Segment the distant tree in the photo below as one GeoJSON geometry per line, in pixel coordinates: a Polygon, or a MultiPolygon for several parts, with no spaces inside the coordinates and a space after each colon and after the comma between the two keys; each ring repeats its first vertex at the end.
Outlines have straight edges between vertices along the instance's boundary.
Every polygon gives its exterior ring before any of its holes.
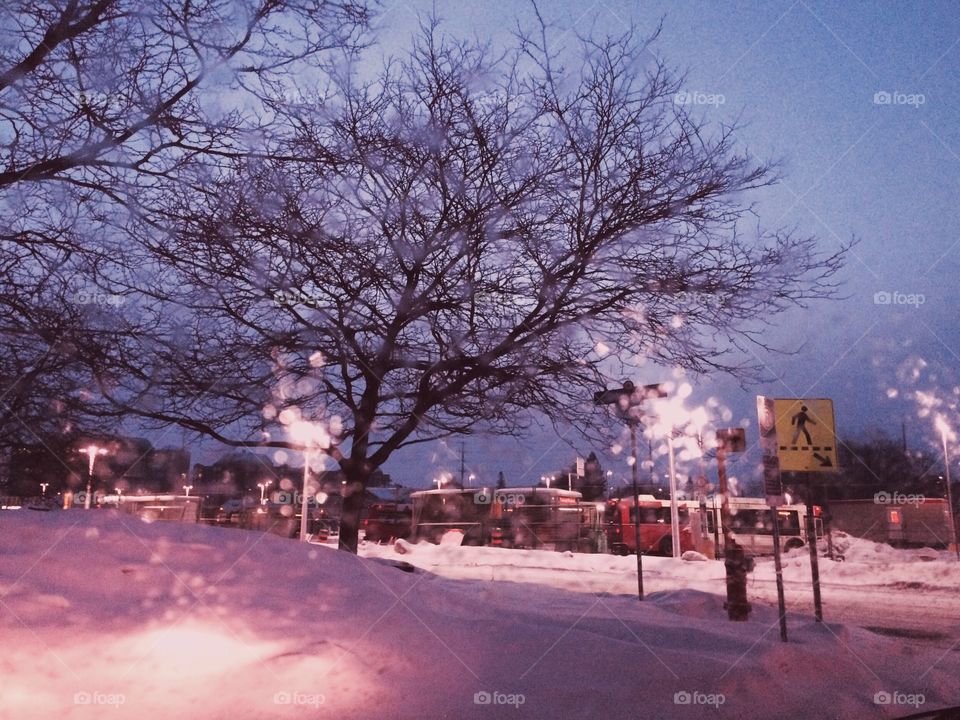
{"type": "Polygon", "coordinates": [[[581,492],[584,500],[591,501],[603,498],[606,492],[606,478],[604,474],[603,469],[595,453],[591,452],[586,459],[584,465],[584,476],[576,479],[574,489],[581,492]]]}
{"type": "Polygon", "coordinates": [[[942,475],[942,463],[939,458],[923,450],[910,451],[904,448],[901,441],[893,439],[879,431],[874,431],[859,439],[846,439],[838,444],[839,463],[841,470],[838,474],[823,474],[822,479],[832,499],[872,499],[877,492],[915,494],[937,497],[944,495],[942,475]]]}
{"type": "Polygon", "coordinates": [[[494,61],[483,47],[450,39],[432,24],[401,58],[394,59],[372,81],[347,70],[335,76],[322,107],[277,107],[290,131],[257,158],[244,158],[167,199],[164,212],[177,225],[172,236],[144,241],[163,276],[148,292],[167,306],[150,332],[130,333],[101,375],[104,396],[152,421],[177,423],[235,446],[304,447],[286,431],[299,418],[325,421],[332,442],[324,449],[349,479],[340,534],[341,547],[355,553],[362,495],[372,473],[403,447],[478,430],[511,435],[525,431],[537,410],[553,421],[583,420],[593,391],[606,382],[611,353],[643,354],[657,362],[699,370],[746,370],[730,353],[742,342],[760,342],[750,328],[789,306],[830,295],[843,253],[821,256],[813,239],[774,229],[748,238],[738,222],[748,215],[750,191],[775,181],[773,169],[736,148],[730,127],[712,133],[674,99],[681,85],[664,66],[651,61],[647,43],[630,30],[616,37],[584,38],[568,70],[541,37],[522,37],[509,61],[494,61]]]}

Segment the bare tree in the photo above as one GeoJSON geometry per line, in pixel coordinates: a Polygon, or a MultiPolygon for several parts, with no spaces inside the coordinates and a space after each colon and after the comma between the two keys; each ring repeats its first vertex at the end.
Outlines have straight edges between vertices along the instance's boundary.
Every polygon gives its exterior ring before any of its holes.
{"type": "Polygon", "coordinates": [[[583,39],[565,69],[541,39],[522,38],[514,55],[497,60],[481,47],[451,40],[430,24],[405,57],[389,62],[377,78],[363,83],[358,73],[343,73],[320,108],[292,106],[283,110],[290,132],[267,157],[238,161],[230,172],[210,177],[202,193],[170,198],[167,210],[178,230],[170,236],[143,239],[166,279],[151,295],[161,305],[153,334],[130,337],[102,383],[105,397],[157,422],[174,422],[235,446],[303,447],[285,428],[298,417],[324,422],[335,441],[327,450],[349,479],[340,546],[355,553],[362,491],[372,470],[407,445],[480,430],[509,434],[522,432],[536,410],[557,421],[583,419],[593,392],[617,366],[639,356],[697,371],[745,371],[735,351],[744,342],[759,343],[758,323],[791,305],[830,295],[843,253],[819,255],[815,240],[780,230],[743,233],[751,192],[775,180],[771,169],[735,148],[733,128],[710,130],[673,101],[680,84],[662,64],[648,62],[647,45],[631,31],[615,37],[583,39]],[[123,359],[138,358],[136,373],[123,359]]]}
{"type": "Polygon", "coordinates": [[[125,255],[134,251],[115,230],[131,212],[148,214],[167,183],[180,181],[182,169],[201,160],[210,166],[253,146],[243,138],[270,125],[269,103],[296,91],[298,78],[321,67],[328,49],[356,46],[370,15],[365,0],[203,0],[199,2],[139,2],[135,0],[13,0],[0,8],[0,333],[6,349],[0,361],[0,414],[7,439],[47,433],[50,404],[82,406],[79,354],[95,360],[97,344],[117,328],[116,320],[96,298],[124,299],[112,282],[125,273],[125,255]]]}

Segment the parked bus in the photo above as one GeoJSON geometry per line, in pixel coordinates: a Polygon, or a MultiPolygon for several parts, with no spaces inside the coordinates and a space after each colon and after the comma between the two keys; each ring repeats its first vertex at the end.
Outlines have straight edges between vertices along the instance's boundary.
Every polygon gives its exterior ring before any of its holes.
{"type": "MultiPolygon", "coordinates": [[[[771,555],[774,551],[772,519],[767,501],[763,498],[742,498],[734,497],[729,499],[730,517],[730,529],[739,544],[753,555],[771,555]]],[[[777,509],[781,550],[788,551],[804,547],[808,540],[806,521],[806,504],[781,505],[777,509]]],[[[719,501],[715,504],[708,505],[708,528],[710,533],[717,533],[717,518],[720,512],[719,501]]],[[[822,520],[819,506],[814,506],[815,528],[818,537],[822,536],[822,520]]],[[[722,545],[723,538],[718,538],[722,545]]]]}
{"type": "Polygon", "coordinates": [[[413,507],[411,538],[415,540],[425,540],[438,543],[444,534],[451,531],[463,532],[463,545],[485,545],[489,540],[490,515],[492,491],[486,490],[452,488],[428,490],[411,493],[410,497],[413,507]]]}
{"type": "Polygon", "coordinates": [[[582,493],[557,488],[524,487],[497,489],[492,496],[490,544],[503,547],[552,549],[563,551],[598,552],[604,545],[597,504],[582,502],[582,493]]]}
{"type": "MultiPolygon", "coordinates": [[[[671,556],[673,547],[671,525],[670,501],[658,499],[651,495],[639,495],[639,508],[640,552],[646,554],[658,554],[671,556]]],[[[612,553],[625,555],[636,552],[636,539],[637,505],[633,497],[608,500],[606,506],[604,516],[608,547],[612,553]]],[[[691,511],[686,503],[678,503],[678,514],[680,525],[680,552],[695,549],[691,524],[691,511]]]]}
{"type": "MultiPolygon", "coordinates": [[[[741,546],[754,555],[773,554],[773,532],[769,507],[763,498],[735,498],[730,498],[730,530],[741,546]]],[[[703,504],[692,500],[678,500],[677,504],[680,527],[681,552],[718,543],[722,546],[723,540],[718,529],[719,501],[703,504]]],[[[640,495],[640,521],[641,553],[672,555],[672,542],[670,501],[649,495],[640,495]]],[[[633,498],[628,497],[608,501],[605,515],[608,544],[612,552],[622,554],[635,553],[636,546],[634,525],[636,518],[633,498]]],[[[806,520],[806,506],[801,504],[779,506],[778,511],[781,550],[786,551],[802,547],[807,543],[806,520]]],[[[820,508],[815,506],[814,511],[817,536],[822,535],[820,508]]]]}
{"type": "Polygon", "coordinates": [[[457,531],[463,533],[463,544],[518,548],[534,548],[594,552],[601,550],[605,546],[597,503],[583,503],[581,493],[554,488],[523,487],[495,489],[442,489],[419,491],[411,494],[413,509],[411,538],[439,542],[446,532],[457,531]]]}

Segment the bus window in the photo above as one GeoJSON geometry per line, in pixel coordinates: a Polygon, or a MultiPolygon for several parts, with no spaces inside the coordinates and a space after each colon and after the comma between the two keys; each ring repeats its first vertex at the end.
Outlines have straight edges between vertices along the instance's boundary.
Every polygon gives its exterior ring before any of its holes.
{"type": "Polygon", "coordinates": [[[778,510],[779,527],[780,535],[797,536],[801,536],[801,519],[798,511],[794,510],[778,510]]]}
{"type": "MultiPolygon", "coordinates": [[[[640,506],[640,524],[648,524],[669,523],[669,511],[665,519],[662,518],[661,508],[655,507],[646,507],[640,506]]],[[[637,523],[637,507],[630,507],[629,522],[631,525],[637,523]]]]}
{"type": "Polygon", "coordinates": [[[772,534],[772,527],[769,518],[769,514],[766,510],[744,509],[740,509],[731,514],[731,529],[734,533],[751,534],[772,534]]]}

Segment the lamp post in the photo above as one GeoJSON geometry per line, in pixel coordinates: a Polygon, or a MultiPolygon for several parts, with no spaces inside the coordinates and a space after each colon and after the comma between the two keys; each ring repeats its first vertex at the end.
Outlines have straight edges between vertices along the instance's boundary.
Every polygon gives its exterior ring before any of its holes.
{"type": "Polygon", "coordinates": [[[671,425],[668,430],[669,470],[670,500],[671,522],[671,534],[672,556],[677,559],[681,553],[680,540],[679,513],[677,499],[677,491],[675,461],[674,434],[674,429],[671,425]]]}
{"type": "Polygon", "coordinates": [[[88,455],[88,480],[86,488],[86,492],[84,502],[84,509],[89,510],[91,506],[92,483],[93,477],[95,460],[98,455],[105,455],[108,451],[104,448],[92,444],[84,448],[80,448],[80,452],[88,455]]]}
{"type": "Polygon", "coordinates": [[[643,414],[642,405],[648,400],[666,397],[667,393],[661,385],[646,385],[638,388],[628,379],[621,388],[599,391],[594,394],[594,404],[599,405],[612,405],[616,414],[629,429],[631,444],[631,465],[635,513],[634,524],[638,588],[638,599],[642,601],[644,597],[642,573],[639,494],[638,481],[637,427],[641,425],[643,414]]]}
{"type": "Polygon", "coordinates": [[[45,499],[47,487],[49,486],[49,483],[45,482],[40,483],[40,485],[43,499],[44,497],[45,499]]]}
{"type": "Polygon", "coordinates": [[[668,449],[668,458],[669,478],[672,557],[679,558],[681,554],[679,518],[679,509],[677,499],[677,491],[675,448],[675,436],[680,428],[685,427],[693,422],[692,414],[682,407],[682,401],[689,394],[690,386],[685,384],[680,389],[677,396],[668,401],[658,403],[656,414],[659,421],[656,428],[666,436],[668,449]]]}
{"type": "Polygon", "coordinates": [[[120,503],[121,505],[122,499],[122,495],[123,489],[119,487],[115,487],[115,492],[117,493],[118,499],[118,507],[120,503]]]}
{"type": "Polygon", "coordinates": [[[960,561],[960,545],[957,538],[955,518],[953,508],[950,469],[950,463],[948,445],[948,436],[949,427],[943,417],[937,418],[937,426],[940,431],[942,440],[945,470],[946,495],[948,519],[950,528],[951,542],[957,556],[958,561],[960,561]]]}
{"type": "MultiPolygon", "coordinates": [[[[303,420],[297,420],[290,425],[289,431],[293,439],[302,446],[304,461],[303,482],[301,496],[301,508],[300,540],[304,542],[307,540],[309,500],[310,459],[313,452],[317,450],[325,452],[331,447],[332,441],[331,436],[323,425],[303,420]]],[[[346,481],[344,480],[341,485],[342,508],[345,504],[346,481]]],[[[341,520],[343,517],[343,508],[341,510],[341,520]]]]}
{"type": "Polygon", "coordinates": [[[186,497],[189,497],[190,490],[194,487],[193,486],[188,484],[189,485],[184,485],[182,486],[186,497]]]}
{"type": "Polygon", "coordinates": [[[272,480],[266,480],[257,484],[261,492],[261,497],[260,499],[261,505],[266,505],[266,500],[265,493],[267,488],[272,484],[272,480]]]}

